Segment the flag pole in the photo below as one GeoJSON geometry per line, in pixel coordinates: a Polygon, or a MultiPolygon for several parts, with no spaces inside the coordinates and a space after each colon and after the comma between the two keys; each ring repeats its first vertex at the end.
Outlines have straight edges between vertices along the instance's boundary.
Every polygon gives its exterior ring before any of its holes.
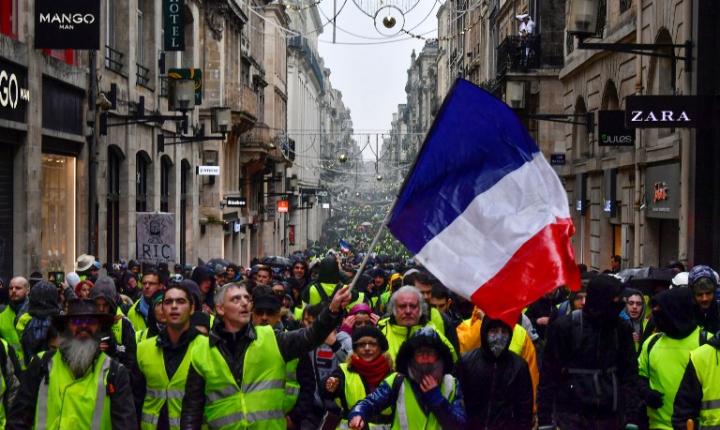
{"type": "Polygon", "coordinates": [[[358,281],[360,276],[364,270],[366,266],[369,259],[370,254],[375,247],[388,223],[392,210],[390,210],[386,215],[384,219],[379,227],[377,232],[370,245],[350,285],[350,290],[354,289],[358,281]]]}

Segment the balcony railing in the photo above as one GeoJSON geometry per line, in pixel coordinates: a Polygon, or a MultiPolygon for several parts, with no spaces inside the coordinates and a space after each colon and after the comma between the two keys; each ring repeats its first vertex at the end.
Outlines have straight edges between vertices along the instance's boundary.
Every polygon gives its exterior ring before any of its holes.
{"type": "Polygon", "coordinates": [[[160,88],[160,96],[163,97],[168,97],[169,85],[169,81],[167,76],[161,76],[159,80],[160,88]]]}
{"type": "Polygon", "coordinates": [[[324,87],[324,76],[319,62],[315,53],[308,43],[306,38],[302,36],[292,36],[289,41],[288,48],[292,48],[297,49],[303,53],[311,68],[321,88],[324,87]]]}
{"type": "Polygon", "coordinates": [[[147,87],[149,83],[150,79],[150,69],[136,62],[137,71],[136,72],[136,84],[147,87]]]}
{"type": "Polygon", "coordinates": [[[497,68],[496,70],[498,78],[503,76],[509,72],[526,72],[530,69],[535,69],[543,67],[561,67],[563,64],[563,47],[562,43],[563,39],[562,32],[550,32],[544,35],[543,44],[540,35],[520,36],[507,36],[498,47],[497,68]]]}
{"type": "Polygon", "coordinates": [[[105,47],[105,67],[110,70],[112,70],[119,73],[122,72],[123,66],[123,60],[124,54],[121,52],[107,45],[105,47]]]}

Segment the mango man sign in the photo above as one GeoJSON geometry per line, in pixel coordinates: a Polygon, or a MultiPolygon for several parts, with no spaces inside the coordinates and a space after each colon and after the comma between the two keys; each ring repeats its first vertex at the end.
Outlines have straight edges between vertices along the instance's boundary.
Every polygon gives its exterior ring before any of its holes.
{"type": "Polygon", "coordinates": [[[137,213],[136,235],[137,239],[137,259],[142,262],[157,264],[163,262],[169,263],[175,262],[176,258],[175,223],[175,215],[171,213],[137,213]]]}

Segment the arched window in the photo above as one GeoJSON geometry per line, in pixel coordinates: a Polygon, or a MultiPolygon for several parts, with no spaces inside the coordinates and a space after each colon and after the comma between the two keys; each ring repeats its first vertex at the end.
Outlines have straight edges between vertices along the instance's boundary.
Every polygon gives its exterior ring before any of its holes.
{"type": "MultiPolygon", "coordinates": [[[[573,127],[573,145],[575,149],[575,154],[577,159],[587,158],[591,156],[591,149],[589,139],[589,130],[587,130],[587,126],[583,124],[575,124],[573,127]]],[[[588,112],[583,98],[579,97],[576,102],[575,109],[575,114],[584,114],[588,112]]]]}
{"type": "Polygon", "coordinates": [[[150,179],[149,176],[151,165],[151,160],[148,154],[143,151],[139,151],[136,156],[136,212],[144,212],[148,211],[148,191],[150,179]]]}
{"type": "Polygon", "coordinates": [[[175,205],[171,205],[170,198],[173,180],[173,164],[170,158],[165,154],[161,159],[160,186],[160,208],[161,212],[171,212],[175,205]]]}
{"type": "Polygon", "coordinates": [[[118,147],[111,145],[108,149],[107,174],[107,191],[106,204],[107,216],[106,231],[107,235],[106,244],[106,261],[111,262],[119,261],[120,257],[120,169],[124,156],[118,147]]]}
{"type": "MultiPolygon", "coordinates": [[[[602,98],[601,106],[601,110],[619,110],[620,106],[618,94],[616,86],[612,80],[608,80],[605,86],[602,98]]],[[[604,147],[600,149],[600,153],[607,154],[612,150],[616,148],[612,147],[604,147]]]]}

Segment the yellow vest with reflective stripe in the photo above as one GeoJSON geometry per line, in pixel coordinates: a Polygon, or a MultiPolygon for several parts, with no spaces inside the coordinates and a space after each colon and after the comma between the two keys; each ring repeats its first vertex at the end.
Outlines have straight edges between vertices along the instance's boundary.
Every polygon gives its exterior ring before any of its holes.
{"type": "Polygon", "coordinates": [[[299,396],[300,386],[297,376],[297,370],[299,359],[295,359],[286,363],[286,368],[285,395],[283,405],[283,409],[286,414],[292,410],[296,403],[299,396]]]}
{"type": "MultiPolygon", "coordinates": [[[[0,368],[0,428],[4,429],[6,425],[6,413],[3,400],[7,390],[7,383],[5,379],[5,373],[0,368]]],[[[8,351],[9,349],[8,344],[4,339],[0,339],[1,344],[4,349],[6,360],[10,360],[8,351]]]]}
{"type": "MultiPolygon", "coordinates": [[[[145,319],[141,313],[137,309],[140,302],[143,298],[142,297],[132,305],[128,311],[127,316],[131,323],[132,323],[133,327],[136,332],[147,328],[146,324],[145,319]]],[[[154,310],[150,309],[148,312],[152,312],[154,310]]]]}
{"type": "Polygon", "coordinates": [[[706,344],[694,350],[690,354],[690,360],[693,364],[698,380],[702,387],[702,400],[699,420],[700,429],[707,427],[720,426],[720,367],[717,363],[717,358],[720,353],[717,349],[710,345],[706,344]]]}
{"type": "Polygon", "coordinates": [[[201,342],[202,335],[198,335],[189,345],[179,366],[171,378],[168,378],[164,363],[164,350],[157,345],[157,338],[153,337],[140,343],[137,348],[137,360],[139,369],[144,375],[146,382],[146,392],[141,415],[141,428],[150,430],[157,428],[159,417],[163,406],[167,403],[169,424],[171,429],[179,429],[182,404],[192,351],[201,342]]]}
{"type": "Polygon", "coordinates": [[[15,322],[16,314],[8,304],[0,314],[0,337],[8,343],[15,351],[19,362],[24,366],[24,356],[21,345],[19,336],[15,326],[15,322]]]}
{"type": "Polygon", "coordinates": [[[286,364],[280,352],[273,329],[268,326],[253,327],[256,333],[256,339],[251,342],[244,356],[242,386],[238,385],[224,357],[218,348],[210,345],[210,339],[202,337],[202,343],[193,349],[191,365],[204,380],[206,401],[204,412],[204,417],[210,429],[235,430],[251,428],[268,429],[286,429],[286,421],[283,408],[286,368],[286,364]]]}
{"type": "Polygon", "coordinates": [[[68,367],[61,358],[61,354],[56,352],[48,363],[49,384],[45,377],[40,385],[36,407],[34,429],[59,430],[77,430],[84,429],[111,430],[110,409],[110,401],[106,401],[106,381],[111,361],[110,357],[102,353],[96,358],[91,371],[87,372],[83,377],[76,379],[68,367]]]}
{"type": "Polygon", "coordinates": [[[435,307],[430,307],[430,320],[433,324],[439,333],[445,334],[444,321],[441,314],[438,309],[434,308],[435,307]]]}
{"type": "MultiPolygon", "coordinates": [[[[356,404],[367,396],[365,388],[360,375],[356,372],[352,371],[348,369],[348,363],[342,363],[339,367],[344,375],[344,392],[340,395],[344,396],[345,403],[350,410],[356,404]]],[[[391,425],[371,423],[368,423],[369,428],[374,430],[389,429],[391,425]]],[[[338,428],[343,429],[350,428],[346,416],[349,410],[343,410],[343,419],[338,428]]],[[[393,409],[387,408],[380,414],[390,417],[393,409]]],[[[335,402],[342,408],[342,403],[338,398],[335,402]]]]}
{"type": "MultiPolygon", "coordinates": [[[[403,430],[412,429],[441,430],[441,426],[432,411],[428,416],[424,413],[416,398],[409,379],[405,377],[400,387],[396,404],[396,409],[392,429],[403,430]]],[[[449,375],[444,375],[441,387],[441,391],[444,397],[451,403],[454,401],[455,397],[457,382],[454,377],[449,375]]],[[[396,374],[388,376],[385,381],[392,387],[393,382],[396,374]]]]}

